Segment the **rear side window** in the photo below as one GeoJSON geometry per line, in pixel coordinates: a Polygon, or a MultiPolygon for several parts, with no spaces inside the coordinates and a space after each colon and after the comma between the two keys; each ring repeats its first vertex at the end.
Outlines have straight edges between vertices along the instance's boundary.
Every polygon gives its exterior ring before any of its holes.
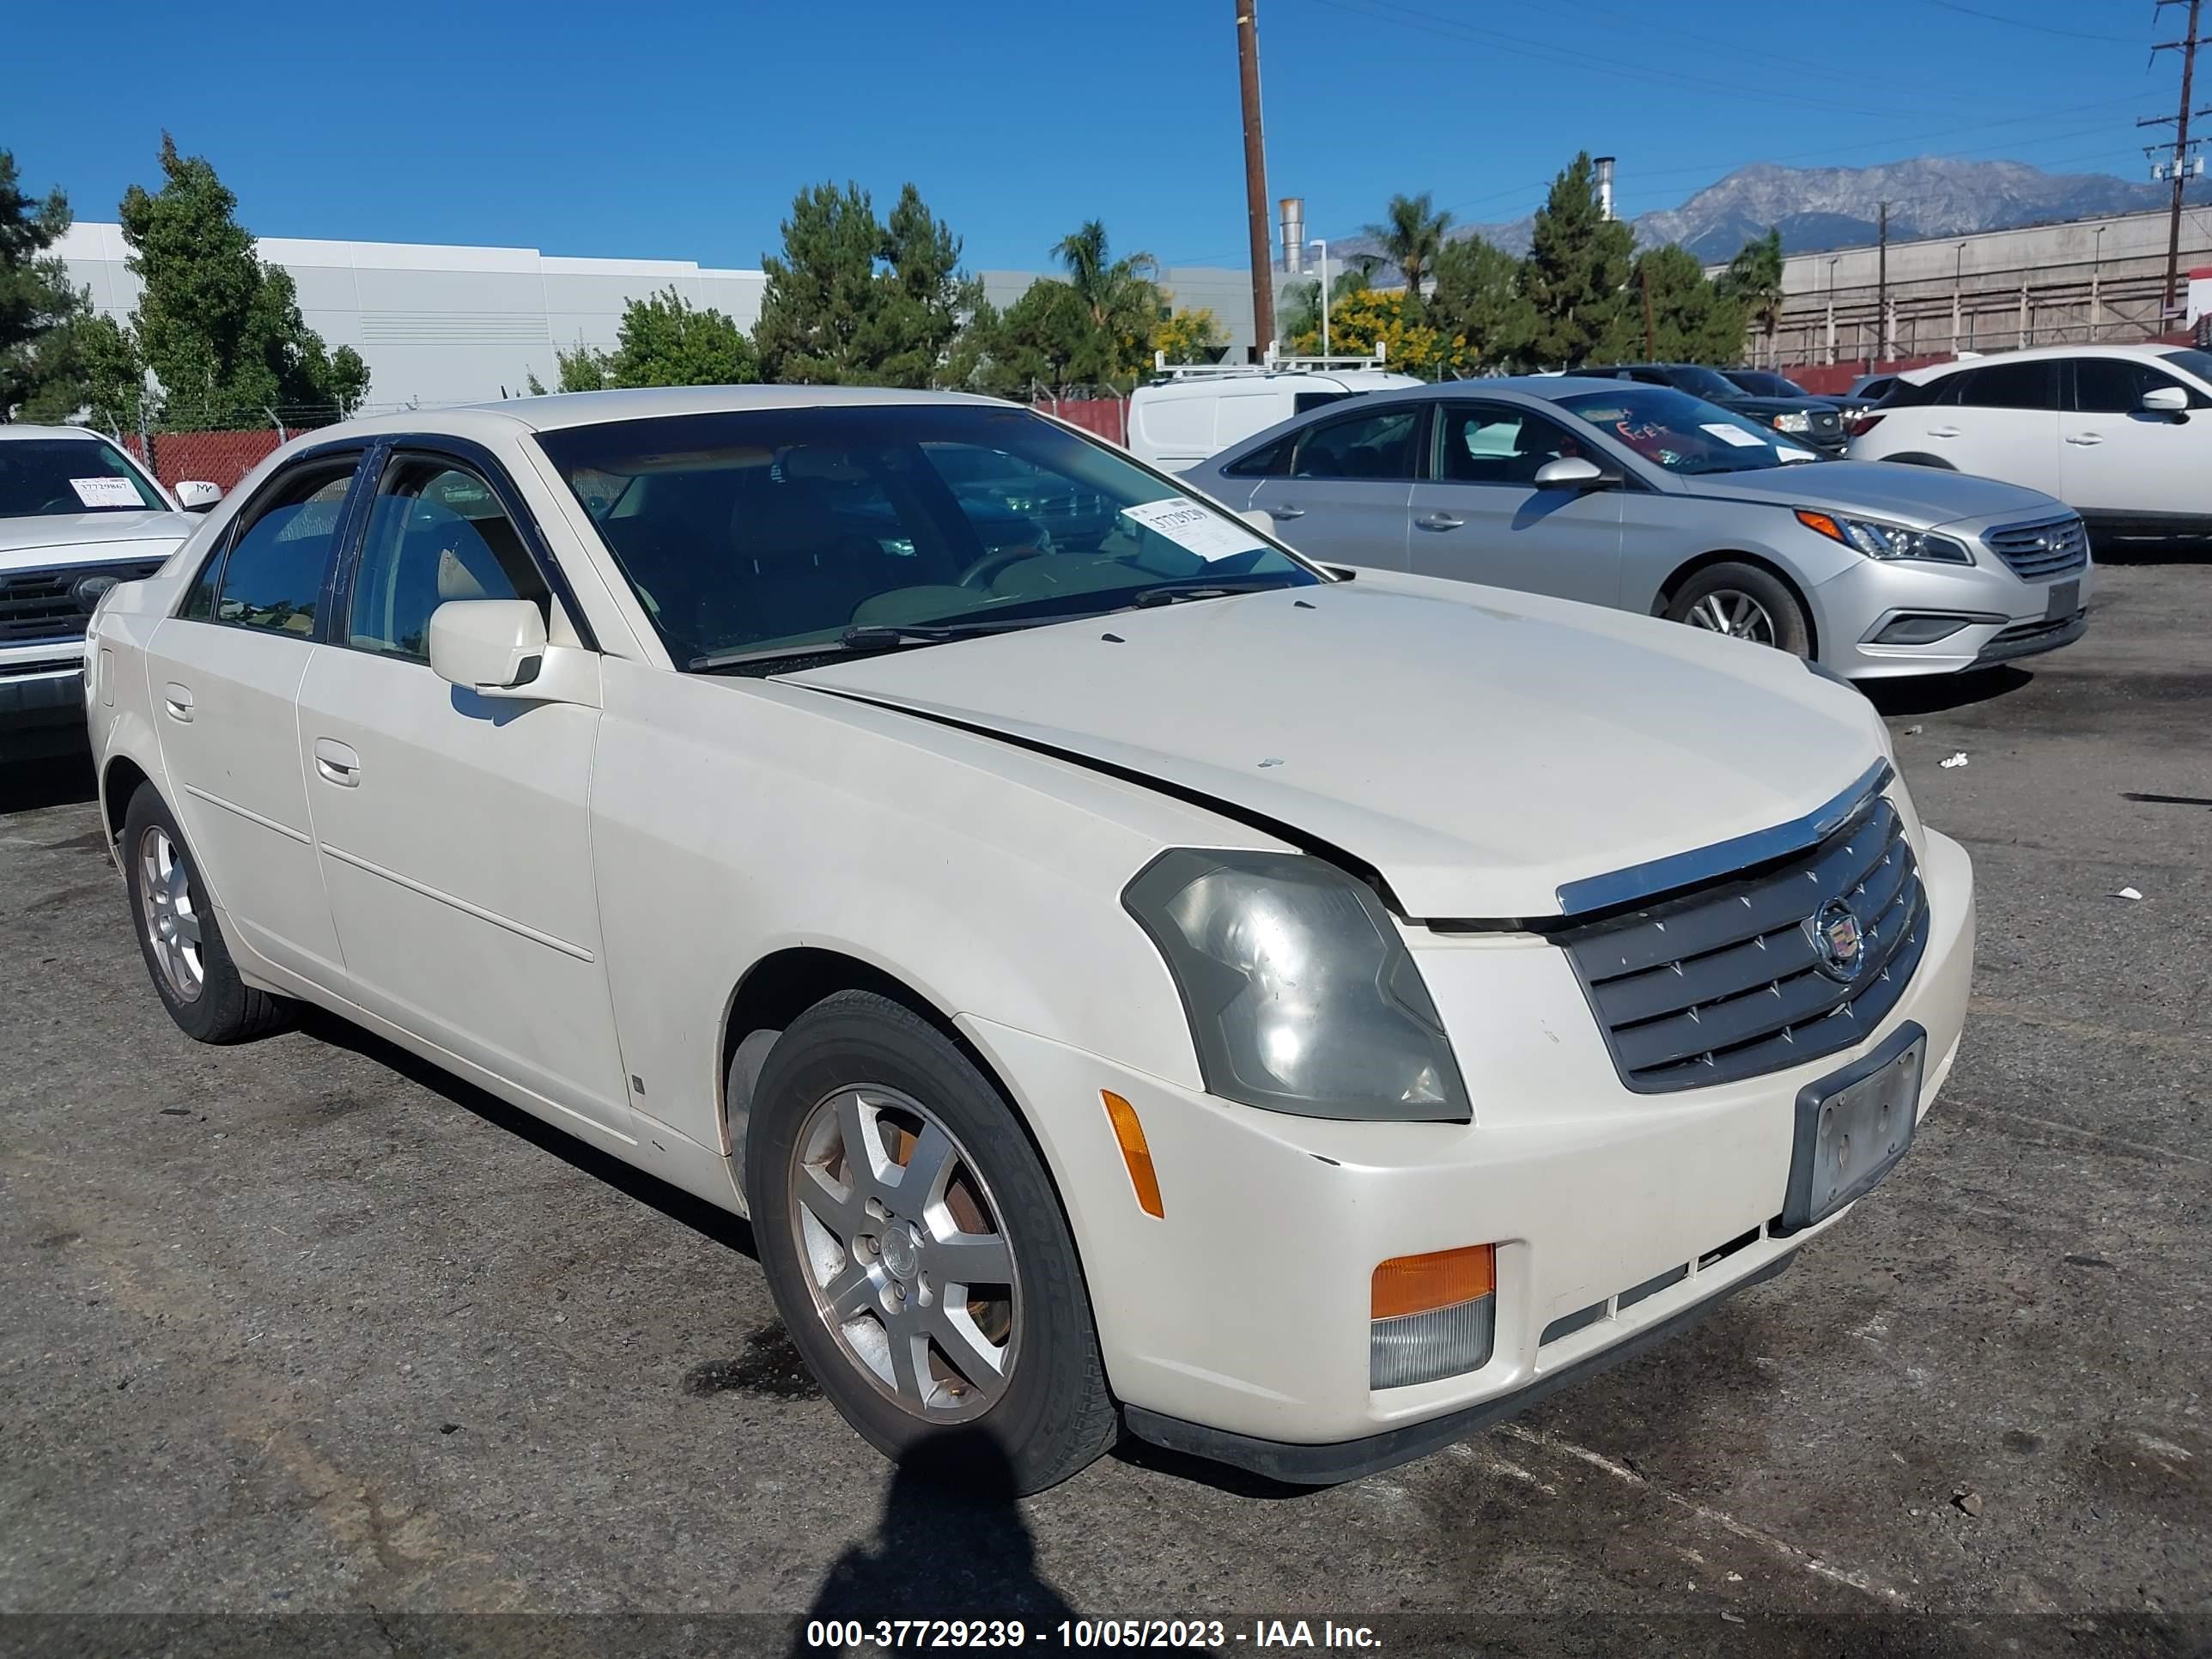
{"type": "Polygon", "coordinates": [[[1314,426],[1300,435],[1293,454],[1291,473],[1293,477],[1389,481],[1412,479],[1416,476],[1419,439],[1424,426],[1425,404],[1403,404],[1314,426]]]}
{"type": "Polygon", "coordinates": [[[251,506],[224,558],[213,605],[215,621],[307,637],[314,631],[331,549],[357,457],[333,462],[307,463],[280,478],[251,506]]]}
{"type": "Polygon", "coordinates": [[[2191,408],[2212,407],[2212,399],[2151,365],[2135,359],[2097,357],[2074,360],[2074,409],[2083,413],[2132,413],[2139,408],[2143,393],[2154,390],[2178,386],[2189,393],[2191,408]]]}
{"type": "Polygon", "coordinates": [[[1261,477],[1287,476],[1298,434],[1293,434],[1261,447],[1224,468],[1224,472],[1229,476],[1261,477]]]}
{"type": "Polygon", "coordinates": [[[1947,379],[1961,381],[1956,400],[1961,406],[2055,410],[2058,405],[2056,361],[2045,359],[2015,362],[1989,364],[1947,379]]]}
{"type": "Polygon", "coordinates": [[[1357,394],[1352,392],[1338,390],[1334,391],[1309,392],[1297,392],[1293,398],[1293,410],[1295,414],[1304,414],[1316,409],[1344,400],[1357,394]]]}

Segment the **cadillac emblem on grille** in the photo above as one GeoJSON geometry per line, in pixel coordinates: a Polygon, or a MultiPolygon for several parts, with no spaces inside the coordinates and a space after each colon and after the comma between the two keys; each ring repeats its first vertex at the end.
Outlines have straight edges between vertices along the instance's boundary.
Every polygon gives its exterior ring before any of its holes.
{"type": "Polygon", "coordinates": [[[1841,899],[1829,899],[1808,921],[1821,969],[1833,979],[1846,982],[1856,977],[1863,962],[1865,940],[1856,914],[1841,899]]]}

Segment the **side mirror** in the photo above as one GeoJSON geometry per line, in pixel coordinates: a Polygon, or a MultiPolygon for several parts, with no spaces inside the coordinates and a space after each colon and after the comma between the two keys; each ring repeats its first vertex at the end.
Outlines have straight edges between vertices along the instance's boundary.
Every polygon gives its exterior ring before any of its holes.
{"type": "Polygon", "coordinates": [[[174,493],[181,510],[190,513],[206,513],[222,500],[224,493],[221,486],[211,482],[202,480],[185,480],[177,484],[174,493]]]}
{"type": "Polygon", "coordinates": [[[1264,509],[1255,508],[1238,512],[1236,516],[1271,538],[1278,534],[1273,515],[1264,509]]]}
{"type": "Polygon", "coordinates": [[[433,672],[449,683],[488,696],[511,693],[534,682],[542,669],[548,647],[544,622],[536,604],[522,599],[469,599],[442,602],[432,614],[428,629],[428,655],[433,672]]]}
{"type": "Polygon", "coordinates": [[[2165,414],[2185,413],[2189,407],[2188,392],[2179,386],[2162,386],[2146,391],[2141,397],[2139,407],[2144,412],[2165,414]]]}
{"type": "Polygon", "coordinates": [[[1620,480],[1588,459],[1581,457],[1561,457],[1545,463],[1534,474],[1534,482],[1539,489],[1596,489],[1619,483],[1620,480]]]}

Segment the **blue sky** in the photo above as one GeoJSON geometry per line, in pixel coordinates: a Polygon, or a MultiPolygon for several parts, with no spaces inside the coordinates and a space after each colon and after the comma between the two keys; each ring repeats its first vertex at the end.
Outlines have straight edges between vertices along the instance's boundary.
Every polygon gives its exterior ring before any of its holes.
{"type": "MultiPolygon", "coordinates": [[[[856,178],[886,207],[908,178],[961,234],[973,268],[1039,268],[1053,242],[1085,217],[1103,217],[1116,245],[1178,263],[1243,263],[1243,206],[1232,6],[1224,0],[876,0],[629,3],[550,0],[276,6],[32,5],[9,17],[10,100],[0,131],[32,187],[63,185],[81,219],[107,220],[128,183],[152,180],[160,130],[213,161],[259,234],[538,246],[547,252],[757,264],[799,185],[856,178]]],[[[1462,222],[1509,221],[1534,208],[1551,174],[1579,148],[1619,155],[1622,211],[1669,206],[1738,164],[1856,165],[1928,153],[2018,159],[2058,169],[2146,177],[2135,117],[2173,109],[2179,67],[2172,53],[2147,67],[2150,41],[2179,33],[2179,8],[2154,35],[2150,6],[2055,0],[1860,0],[1846,8],[1723,0],[1537,6],[1485,0],[1259,0],[1271,195],[1304,194],[1311,234],[1346,234],[1376,216],[1390,192],[1428,189],[1462,222]]]]}

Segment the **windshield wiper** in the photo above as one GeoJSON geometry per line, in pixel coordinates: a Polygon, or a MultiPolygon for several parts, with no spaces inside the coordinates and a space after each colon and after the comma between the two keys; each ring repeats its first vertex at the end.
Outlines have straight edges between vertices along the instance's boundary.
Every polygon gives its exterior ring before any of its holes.
{"type": "Polygon", "coordinates": [[[908,645],[935,644],[963,638],[1007,632],[1067,619],[1060,616],[1018,619],[1001,618],[960,623],[902,624],[856,624],[847,628],[835,639],[751,651],[703,655],[691,659],[685,665],[690,672],[709,672],[798,658],[895,650],[908,645]]]}
{"type": "Polygon", "coordinates": [[[1133,608],[1149,608],[1188,599],[1217,598],[1264,591],[1298,585],[1283,576],[1215,579],[1195,577],[1154,585],[1134,594],[1127,603],[1133,608]]]}

